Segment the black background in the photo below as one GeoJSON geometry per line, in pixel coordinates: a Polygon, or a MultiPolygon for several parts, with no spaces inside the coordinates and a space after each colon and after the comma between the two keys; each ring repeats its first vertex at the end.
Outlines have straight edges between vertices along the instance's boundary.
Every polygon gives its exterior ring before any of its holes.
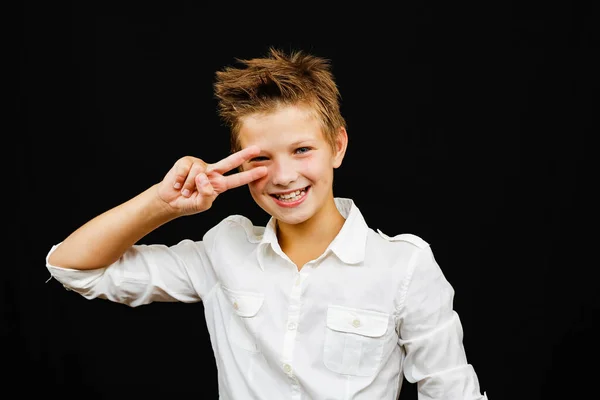
{"type": "MultiPolygon", "coordinates": [[[[596,243],[591,198],[598,180],[592,173],[593,93],[597,66],[591,60],[597,49],[597,6],[521,2],[399,6],[356,3],[330,13],[307,3],[253,4],[182,2],[107,4],[84,2],[40,5],[24,2],[22,16],[20,66],[19,126],[16,167],[5,174],[8,199],[19,229],[14,264],[4,264],[2,335],[6,335],[3,382],[15,385],[21,399],[38,392],[50,397],[100,399],[165,398],[217,398],[214,360],[203,318],[202,304],[154,304],[134,309],[100,300],[88,301],[49,279],[44,260],[49,248],[91,217],[126,200],[160,180],[177,158],[192,154],[213,163],[228,154],[229,138],[217,115],[212,90],[215,71],[239,59],[262,55],[269,46],[304,49],[330,59],[342,94],[342,110],[348,122],[349,148],[342,168],[336,171],[335,196],[353,198],[371,227],[393,235],[409,231],[428,240],[446,276],[456,290],[455,305],[464,326],[466,352],[491,400],[593,398],[599,353],[593,321],[598,319],[599,298],[593,274],[598,262],[590,256],[596,243]]],[[[141,241],[173,244],[184,238],[197,238],[228,214],[245,214],[259,224],[268,220],[243,187],[222,195],[208,213],[173,221],[141,241]]],[[[416,386],[405,384],[401,400],[416,399],[416,386]]]]}

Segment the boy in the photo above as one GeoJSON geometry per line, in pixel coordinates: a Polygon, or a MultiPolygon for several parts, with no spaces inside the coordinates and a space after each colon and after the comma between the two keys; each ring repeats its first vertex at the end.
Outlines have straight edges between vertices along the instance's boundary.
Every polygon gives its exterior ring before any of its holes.
{"type": "Polygon", "coordinates": [[[396,399],[400,392],[403,372],[409,382],[418,382],[419,399],[482,400],[477,376],[465,357],[460,320],[452,308],[453,290],[439,268],[427,243],[410,233],[391,237],[369,228],[353,200],[333,197],[333,173],[342,164],[348,141],[345,122],[340,113],[339,94],[327,60],[301,52],[286,54],[272,48],[266,57],[243,61],[240,68],[229,67],[217,73],[215,88],[220,115],[231,129],[232,154],[212,165],[190,155],[177,161],[162,181],[128,201],[92,219],[51,249],[45,262],[51,274],[66,287],[89,299],[102,298],[135,307],[158,301],[202,302],[217,364],[220,399],[258,399],[396,399]],[[220,193],[247,184],[255,202],[272,217],[265,227],[256,226],[244,216],[232,215],[213,227],[198,241],[184,240],[173,246],[135,244],[147,234],[175,218],[207,211],[220,193]]]}

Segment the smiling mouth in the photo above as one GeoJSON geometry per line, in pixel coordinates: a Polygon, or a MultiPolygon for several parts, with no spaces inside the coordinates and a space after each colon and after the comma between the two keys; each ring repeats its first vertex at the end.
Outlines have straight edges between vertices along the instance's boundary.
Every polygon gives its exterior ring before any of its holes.
{"type": "Polygon", "coordinates": [[[293,192],[287,193],[283,195],[271,194],[271,196],[282,202],[293,202],[298,200],[302,198],[306,193],[310,186],[301,189],[299,189],[293,192]]]}

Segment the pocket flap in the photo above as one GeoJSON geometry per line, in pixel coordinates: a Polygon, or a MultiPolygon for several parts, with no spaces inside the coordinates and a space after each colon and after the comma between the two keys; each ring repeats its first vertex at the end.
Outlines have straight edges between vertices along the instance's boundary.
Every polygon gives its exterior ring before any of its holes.
{"type": "Polygon", "coordinates": [[[241,317],[252,317],[256,315],[262,306],[264,299],[264,295],[261,293],[232,290],[222,286],[223,292],[229,300],[235,313],[241,317]]]}
{"type": "Polygon", "coordinates": [[[333,330],[361,335],[371,337],[379,337],[384,335],[388,329],[389,315],[385,313],[376,311],[352,308],[335,305],[329,305],[327,315],[327,327],[333,330]]]}

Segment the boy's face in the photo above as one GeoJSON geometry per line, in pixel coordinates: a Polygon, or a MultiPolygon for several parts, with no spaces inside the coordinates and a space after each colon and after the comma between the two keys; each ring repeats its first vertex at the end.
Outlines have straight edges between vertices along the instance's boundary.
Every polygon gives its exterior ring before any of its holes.
{"type": "Polygon", "coordinates": [[[319,122],[306,107],[288,106],[266,115],[252,115],[244,117],[239,134],[239,140],[242,148],[256,144],[261,150],[260,155],[242,164],[244,170],[259,166],[266,166],[268,171],[267,175],[248,184],[252,197],[260,207],[283,224],[298,224],[306,221],[318,213],[333,197],[333,169],[340,166],[346,149],[347,141],[346,131],[342,128],[336,143],[336,149],[333,149],[322,133],[319,122]]]}

